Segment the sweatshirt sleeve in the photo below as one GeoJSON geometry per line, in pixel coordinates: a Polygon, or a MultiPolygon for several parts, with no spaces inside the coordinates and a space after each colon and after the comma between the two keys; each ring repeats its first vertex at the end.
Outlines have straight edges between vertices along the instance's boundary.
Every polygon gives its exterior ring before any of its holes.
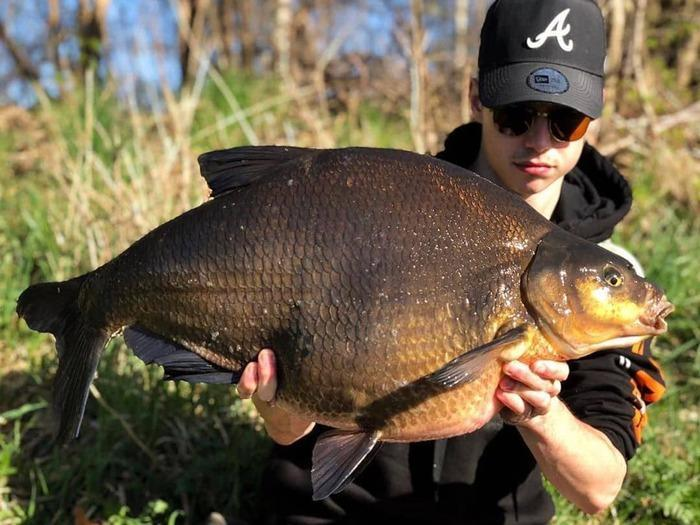
{"type": "Polygon", "coordinates": [[[563,383],[560,396],[576,417],[603,432],[628,460],[633,456],[642,439],[642,432],[648,420],[647,406],[661,398],[665,391],[665,384],[659,364],[650,356],[650,340],[648,339],[630,348],[597,352],[587,357],[569,362],[570,370],[569,378],[563,383]]]}

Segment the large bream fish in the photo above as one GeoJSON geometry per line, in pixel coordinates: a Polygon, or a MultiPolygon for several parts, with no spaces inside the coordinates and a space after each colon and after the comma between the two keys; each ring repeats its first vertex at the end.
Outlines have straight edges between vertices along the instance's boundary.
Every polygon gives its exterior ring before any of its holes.
{"type": "Polygon", "coordinates": [[[32,285],[19,297],[17,311],[34,330],[54,333],[60,357],[53,399],[60,418],[58,439],[77,436],[95,369],[106,341],[123,328],[126,342],[143,361],[162,364],[167,378],[201,382],[235,382],[244,368],[264,346],[275,350],[278,362],[277,404],[296,414],[336,428],[320,438],[314,452],[312,477],[317,500],[342,489],[380,441],[410,441],[443,438],[473,431],[493,416],[498,404],[494,397],[504,361],[578,358],[600,349],[629,345],[666,330],[664,318],[673,308],[658,288],[635,274],[628,261],[556,227],[516,196],[472,173],[438,159],[402,151],[361,148],[319,150],[285,147],[245,147],[202,154],[200,165],[214,198],[148,233],[117,257],[96,270],[64,282],[32,285]]]}

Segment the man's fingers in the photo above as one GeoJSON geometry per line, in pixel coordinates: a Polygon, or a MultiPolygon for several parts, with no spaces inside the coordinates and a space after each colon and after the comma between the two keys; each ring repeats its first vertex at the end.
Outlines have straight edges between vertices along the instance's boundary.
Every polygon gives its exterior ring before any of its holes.
{"type": "Polygon", "coordinates": [[[505,421],[511,424],[520,424],[534,417],[545,414],[549,411],[553,398],[540,391],[527,391],[519,393],[508,392],[501,390],[497,390],[497,399],[504,405],[504,410],[501,411],[501,415],[505,421]]]}
{"type": "Polygon", "coordinates": [[[276,362],[274,354],[271,350],[264,349],[259,354],[257,358],[258,366],[258,376],[257,395],[262,401],[269,402],[273,401],[276,391],[277,386],[276,371],[276,362]]]}
{"type": "Polygon", "coordinates": [[[561,383],[559,380],[555,380],[552,382],[552,386],[549,393],[552,397],[557,397],[561,392],[561,383]]]}
{"type": "Polygon", "coordinates": [[[564,381],[568,378],[570,368],[566,362],[560,362],[545,360],[535,361],[532,367],[533,371],[538,375],[543,378],[551,380],[564,381]]]}
{"type": "Polygon", "coordinates": [[[528,404],[534,409],[534,412],[539,414],[547,412],[551,403],[552,397],[541,391],[532,391],[526,390],[517,392],[501,391],[498,397],[500,401],[514,412],[520,414],[524,413],[527,409],[528,404]]]}
{"type": "Polygon", "coordinates": [[[240,378],[237,385],[237,389],[239,396],[243,399],[251,398],[254,395],[260,400],[268,403],[273,401],[275,396],[277,386],[276,373],[276,364],[274,352],[268,349],[262,349],[257,357],[257,360],[246,365],[240,378]]]}
{"type": "Polygon", "coordinates": [[[506,392],[512,392],[520,395],[526,392],[538,392],[549,398],[558,396],[561,391],[561,382],[557,380],[551,381],[532,381],[537,384],[535,388],[530,382],[530,384],[516,380],[510,377],[504,377],[499,384],[499,387],[506,392]]]}
{"type": "Polygon", "coordinates": [[[510,410],[514,414],[517,416],[521,415],[525,412],[527,408],[523,399],[517,394],[500,390],[497,390],[496,395],[497,399],[503,404],[505,408],[510,410]]]}
{"type": "Polygon", "coordinates": [[[256,362],[251,362],[245,367],[236,387],[239,395],[242,399],[248,399],[255,393],[258,387],[258,366],[256,362]]]}
{"type": "Polygon", "coordinates": [[[535,415],[540,415],[548,412],[550,406],[552,401],[552,397],[546,393],[541,391],[524,391],[519,394],[521,398],[525,403],[527,405],[531,406],[535,415]]]}
{"type": "MultiPolygon", "coordinates": [[[[552,395],[558,395],[557,387],[553,381],[541,377],[535,373],[526,365],[520,362],[514,361],[504,366],[503,370],[507,377],[523,386],[518,385],[518,389],[536,390],[546,392],[552,395]]],[[[514,390],[516,387],[508,388],[507,380],[503,385],[504,390],[514,390]]]]}
{"type": "Polygon", "coordinates": [[[568,377],[569,367],[564,363],[543,360],[535,362],[530,366],[517,361],[510,362],[503,366],[504,376],[500,381],[496,396],[506,409],[500,413],[506,421],[513,424],[519,424],[536,416],[546,414],[550,409],[552,402],[561,392],[561,382],[568,377]]]}

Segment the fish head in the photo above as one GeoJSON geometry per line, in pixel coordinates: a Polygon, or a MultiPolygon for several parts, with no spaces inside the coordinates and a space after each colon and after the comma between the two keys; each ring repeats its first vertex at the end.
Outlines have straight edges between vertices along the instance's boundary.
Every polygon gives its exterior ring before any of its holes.
{"type": "Polygon", "coordinates": [[[523,298],[530,313],[547,339],[562,356],[568,359],[579,358],[598,350],[627,347],[649,337],[664,333],[667,329],[665,318],[674,308],[660,288],[636,273],[633,266],[625,259],[599,246],[562,231],[556,231],[549,234],[542,239],[521,282],[523,298]]]}

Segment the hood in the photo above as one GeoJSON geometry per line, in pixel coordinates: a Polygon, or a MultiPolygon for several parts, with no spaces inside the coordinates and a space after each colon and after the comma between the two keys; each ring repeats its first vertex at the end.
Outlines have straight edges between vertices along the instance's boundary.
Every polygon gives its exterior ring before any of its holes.
{"type": "MultiPolygon", "coordinates": [[[[564,229],[578,236],[594,242],[600,242],[610,237],[615,226],[620,222],[630,209],[632,201],[632,194],[629,185],[612,163],[595,150],[591,145],[585,144],[581,157],[574,169],[565,176],[560,199],[550,220],[564,229]]],[[[481,142],[481,125],[477,123],[469,123],[460,126],[451,132],[446,138],[443,151],[439,152],[436,157],[467,168],[475,161],[481,142]]]]}
{"type": "Polygon", "coordinates": [[[614,228],[624,217],[631,207],[632,197],[630,186],[611,162],[595,150],[592,146],[585,144],[581,158],[575,168],[565,176],[561,197],[552,215],[552,221],[564,229],[593,242],[600,242],[610,237],[614,228]]]}

